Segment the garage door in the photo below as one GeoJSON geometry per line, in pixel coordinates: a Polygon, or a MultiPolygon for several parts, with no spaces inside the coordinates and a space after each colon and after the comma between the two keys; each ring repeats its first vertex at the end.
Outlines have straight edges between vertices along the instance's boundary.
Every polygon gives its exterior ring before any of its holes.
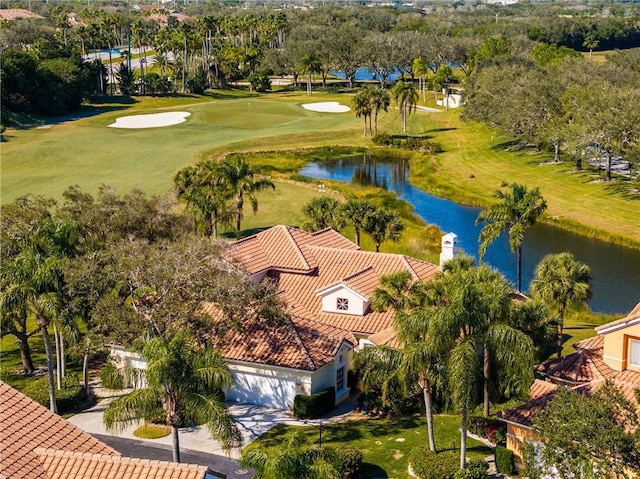
{"type": "Polygon", "coordinates": [[[296,394],[296,381],[245,373],[239,373],[233,372],[235,383],[227,395],[228,401],[271,407],[281,409],[292,409],[294,398],[296,394]]]}

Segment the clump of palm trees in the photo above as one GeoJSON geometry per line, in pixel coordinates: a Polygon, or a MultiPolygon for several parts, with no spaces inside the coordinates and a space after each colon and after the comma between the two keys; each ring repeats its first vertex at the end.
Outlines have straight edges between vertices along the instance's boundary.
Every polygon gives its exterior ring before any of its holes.
{"type": "Polygon", "coordinates": [[[249,202],[255,214],[258,209],[258,201],[255,194],[260,191],[269,188],[275,189],[275,185],[270,179],[257,175],[254,169],[241,156],[217,161],[208,159],[182,169],[174,176],[174,183],[178,198],[186,204],[188,209],[195,215],[199,229],[207,236],[218,237],[218,225],[234,225],[236,237],[240,238],[245,201],[249,202]]]}
{"type": "Polygon", "coordinates": [[[317,231],[329,227],[339,230],[348,225],[354,228],[356,245],[360,246],[361,232],[367,233],[375,243],[376,252],[379,252],[381,244],[388,240],[399,242],[405,227],[398,213],[376,205],[366,199],[352,198],[341,204],[337,199],[326,196],[321,196],[311,200],[303,206],[303,213],[307,218],[302,228],[308,231],[317,231]]]}

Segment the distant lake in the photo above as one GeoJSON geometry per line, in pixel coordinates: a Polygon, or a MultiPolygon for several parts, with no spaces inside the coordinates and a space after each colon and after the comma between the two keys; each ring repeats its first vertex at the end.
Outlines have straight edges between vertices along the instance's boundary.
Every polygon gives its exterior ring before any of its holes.
{"type": "MultiPolygon", "coordinates": [[[[547,254],[570,251],[576,259],[590,265],[592,276],[593,297],[588,306],[595,312],[627,314],[640,300],[640,251],[588,238],[548,225],[536,224],[527,231],[523,245],[522,283],[523,289],[528,290],[537,263],[547,254]]],[[[480,209],[463,205],[431,195],[409,184],[409,168],[407,163],[368,155],[359,155],[329,163],[313,162],[306,165],[299,173],[313,178],[328,179],[377,186],[393,191],[402,199],[412,204],[416,214],[428,223],[437,225],[444,233],[453,232],[458,236],[458,248],[468,254],[478,258],[478,237],[481,227],[474,224],[480,209]]],[[[515,285],[516,276],[516,255],[511,253],[506,233],[493,243],[487,251],[484,261],[501,272],[515,285]]]]}

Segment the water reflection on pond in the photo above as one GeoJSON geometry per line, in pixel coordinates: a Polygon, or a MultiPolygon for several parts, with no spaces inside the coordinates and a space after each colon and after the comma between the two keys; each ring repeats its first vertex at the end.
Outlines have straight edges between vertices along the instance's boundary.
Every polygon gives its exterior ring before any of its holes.
{"type": "MultiPolygon", "coordinates": [[[[591,266],[593,281],[593,297],[590,303],[591,309],[598,312],[617,313],[628,313],[640,299],[640,251],[618,246],[587,238],[547,225],[537,224],[529,229],[523,243],[523,288],[528,289],[536,265],[545,254],[571,251],[577,259],[591,266]]],[[[474,224],[480,210],[430,195],[408,184],[408,163],[402,160],[392,161],[365,154],[325,163],[317,162],[310,163],[299,172],[310,177],[351,182],[362,185],[373,185],[393,191],[401,198],[413,205],[416,213],[428,223],[435,224],[444,232],[455,232],[458,236],[458,246],[468,254],[478,257],[478,235],[481,227],[474,224]]],[[[502,272],[511,282],[515,283],[516,260],[509,247],[507,235],[502,235],[487,251],[485,261],[502,272]]]]}

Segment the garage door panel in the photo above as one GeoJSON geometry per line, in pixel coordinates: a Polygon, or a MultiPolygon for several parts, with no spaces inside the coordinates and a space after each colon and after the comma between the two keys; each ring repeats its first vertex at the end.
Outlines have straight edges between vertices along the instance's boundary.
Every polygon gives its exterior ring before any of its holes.
{"type": "Polygon", "coordinates": [[[266,376],[243,373],[233,373],[235,383],[227,395],[227,399],[231,401],[283,409],[292,409],[296,391],[296,385],[295,381],[266,376]]]}

